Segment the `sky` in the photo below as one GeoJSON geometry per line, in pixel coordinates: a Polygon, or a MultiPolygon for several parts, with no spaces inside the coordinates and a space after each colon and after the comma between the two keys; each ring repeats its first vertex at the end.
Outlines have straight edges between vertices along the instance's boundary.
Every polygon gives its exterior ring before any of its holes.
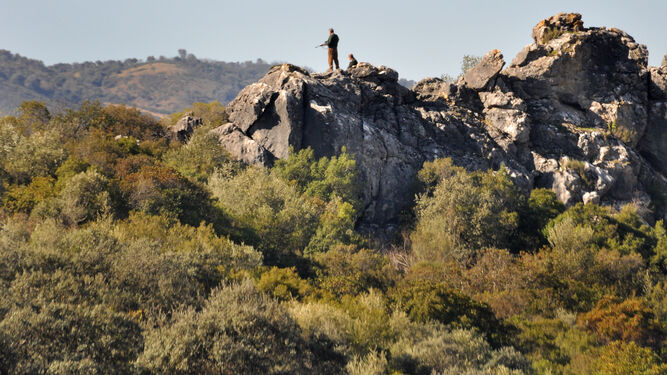
{"type": "Polygon", "coordinates": [[[493,49],[500,49],[508,63],[531,39],[532,27],[541,20],[562,11],[582,13],[585,27],[596,26],[615,27],[626,31],[639,43],[648,45],[650,65],[659,65],[667,50],[667,0],[544,1],[418,0],[347,1],[258,0],[252,1],[198,0],[0,0],[0,48],[50,64],[105,60],[144,59],[149,56],[176,57],[178,49],[184,49],[200,58],[224,61],[254,61],[259,58],[269,62],[287,62],[321,71],[327,70],[326,49],[314,47],[326,40],[329,26],[340,36],[339,53],[342,66],[347,67],[347,55],[352,52],[358,60],[391,67],[399,72],[400,77],[415,80],[447,74],[455,76],[459,74],[463,55],[480,56],[493,49]]]}

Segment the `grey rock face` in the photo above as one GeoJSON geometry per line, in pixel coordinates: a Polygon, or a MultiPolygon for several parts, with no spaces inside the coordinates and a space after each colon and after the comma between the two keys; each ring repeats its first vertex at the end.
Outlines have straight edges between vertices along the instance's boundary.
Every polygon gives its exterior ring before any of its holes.
{"type": "Polygon", "coordinates": [[[211,133],[217,135],[221,145],[233,155],[237,156],[240,160],[248,164],[252,164],[271,165],[274,160],[274,156],[253,139],[247,136],[238,128],[232,123],[228,123],[212,130],[211,133]]]}
{"type": "MultiPolygon", "coordinates": [[[[434,94],[431,101],[419,101],[416,93],[399,85],[396,72],[388,68],[360,63],[347,72],[337,71],[324,74],[311,74],[286,64],[272,68],[267,75],[258,82],[245,88],[229,106],[230,119],[233,123],[214,130],[229,152],[246,161],[268,165],[272,158],[285,158],[290,145],[296,149],[311,147],[319,157],[337,155],[343,146],[356,158],[364,187],[363,198],[366,205],[362,224],[369,226],[391,224],[399,212],[412,198],[411,186],[417,172],[425,161],[447,156],[472,169],[498,168],[507,157],[486,132],[478,115],[451,107],[444,98],[434,94]],[[251,154],[242,150],[251,146],[251,154]],[[266,155],[255,150],[266,150],[266,155]]],[[[507,165],[516,168],[521,176],[527,176],[527,171],[513,161],[507,165]]]]}
{"type": "Polygon", "coordinates": [[[412,90],[416,92],[417,96],[420,100],[431,101],[448,98],[451,94],[452,87],[457,87],[451,83],[446,82],[439,78],[425,78],[417,83],[412,90]]]}
{"type": "MultiPolygon", "coordinates": [[[[663,99],[662,72],[657,68],[648,69],[646,49],[621,30],[584,29],[580,16],[561,14],[538,23],[533,32],[536,42],[525,48],[507,69],[501,70],[504,63],[498,50],[489,52],[479,64],[454,85],[435,78],[421,80],[412,91],[397,84],[398,74],[390,68],[362,63],[349,70],[316,74],[288,64],[273,67],[264,78],[244,89],[228,107],[231,123],[214,130],[225,148],[245,162],[269,165],[277,158],[287,158],[290,145],[297,150],[310,146],[318,157],[336,155],[344,146],[355,158],[361,174],[365,207],[361,223],[367,229],[390,228],[401,210],[413,200],[411,185],[417,172],[426,161],[446,156],[470,170],[506,167],[521,189],[526,192],[535,187],[551,187],[567,205],[582,201],[616,205],[629,202],[650,207],[649,187],[667,193],[667,180],[664,176],[667,123],[667,100],[663,99]]],[[[665,208],[657,206],[656,217],[665,217],[665,208]]]]}
{"type": "Polygon", "coordinates": [[[667,66],[660,67],[650,67],[649,70],[650,75],[649,88],[649,99],[654,100],[663,100],[667,99],[667,66]]]}
{"type": "Polygon", "coordinates": [[[194,117],[194,113],[190,112],[180,119],[175,125],[171,126],[168,130],[171,137],[183,143],[187,141],[190,137],[194,131],[194,129],[202,125],[203,123],[202,119],[198,117],[194,117]]]}
{"type": "Polygon", "coordinates": [[[488,87],[502,69],[505,63],[503,59],[503,55],[497,49],[491,51],[484,55],[480,61],[473,67],[468,70],[463,76],[463,84],[470,89],[478,91],[488,87]]]}
{"type": "Polygon", "coordinates": [[[639,151],[650,164],[656,169],[661,172],[663,176],[667,176],[667,101],[656,101],[651,103],[649,110],[649,122],[644,136],[639,145],[639,151]]]}

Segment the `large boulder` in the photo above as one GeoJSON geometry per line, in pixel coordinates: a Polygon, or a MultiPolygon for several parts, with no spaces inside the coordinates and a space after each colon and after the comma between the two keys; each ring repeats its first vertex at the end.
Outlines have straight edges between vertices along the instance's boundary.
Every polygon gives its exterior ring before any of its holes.
{"type": "Polygon", "coordinates": [[[650,75],[649,88],[649,99],[654,100],[667,100],[667,66],[664,65],[660,67],[650,67],[649,70],[650,75]]]}
{"type": "MultiPolygon", "coordinates": [[[[651,100],[665,100],[665,76],[662,68],[647,68],[648,54],[645,46],[638,44],[626,32],[613,28],[584,28],[580,15],[561,13],[537,24],[533,30],[534,43],[524,48],[517,56],[509,67],[500,73],[495,89],[519,97],[525,104],[530,133],[527,143],[532,152],[546,159],[559,161],[558,171],[534,172],[537,183],[554,189],[564,202],[590,201],[614,204],[633,201],[646,206],[650,205],[646,192],[650,185],[667,186],[662,175],[650,182],[642,178],[656,173],[655,169],[664,173],[665,162],[661,150],[667,147],[664,140],[665,128],[660,124],[664,115],[661,105],[651,100]],[[576,161],[580,168],[577,175],[563,164],[563,156],[576,161]],[[581,172],[590,176],[584,180],[597,182],[581,185],[581,172]],[[654,169],[652,173],[643,173],[648,169],[654,169]],[[647,157],[643,159],[638,152],[647,157]]],[[[513,131],[516,115],[504,121],[494,121],[513,131]]]]}
{"type": "MultiPolygon", "coordinates": [[[[534,123],[546,123],[558,125],[566,123],[581,128],[597,128],[613,132],[616,137],[631,146],[635,146],[644,133],[648,120],[647,71],[647,56],[646,47],[638,44],[624,32],[614,29],[585,29],[577,27],[578,21],[574,16],[574,25],[566,24],[568,32],[553,35],[552,39],[538,38],[539,42],[525,48],[507,69],[502,72],[499,79],[507,83],[510,90],[525,101],[531,109],[531,116],[534,123]]],[[[542,21],[536,28],[554,30],[551,22],[542,21]]],[[[551,142],[547,139],[534,139],[535,143],[551,142]]]]}
{"type": "Polygon", "coordinates": [[[462,78],[462,84],[471,89],[478,91],[489,87],[500,72],[505,64],[502,53],[498,50],[494,49],[483,56],[479,62],[474,66],[466,71],[462,78]]]}

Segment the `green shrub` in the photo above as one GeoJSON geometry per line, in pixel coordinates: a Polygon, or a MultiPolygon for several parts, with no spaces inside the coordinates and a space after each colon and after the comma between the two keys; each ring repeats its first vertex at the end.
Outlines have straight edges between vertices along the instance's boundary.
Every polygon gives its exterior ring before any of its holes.
{"type": "Polygon", "coordinates": [[[312,254],[325,252],[337,245],[360,244],[364,242],[360,235],[354,229],[356,217],[355,211],[352,205],[344,201],[336,195],[327,204],[319,217],[319,224],[316,231],[305,249],[305,254],[312,254]]]}
{"type": "Polygon", "coordinates": [[[226,286],[214,292],[201,312],[189,310],[176,314],[171,323],[153,330],[146,335],[144,351],[137,362],[138,366],[155,373],[186,374],[244,373],[279,374],[290,373],[299,374],[339,372],[338,364],[326,360],[327,350],[314,354],[301,336],[297,325],[279,304],[258,292],[250,281],[237,285],[226,286]]]}
{"type": "Polygon", "coordinates": [[[311,286],[304,280],[299,277],[294,268],[284,268],[270,267],[267,271],[263,272],[256,282],[257,288],[261,291],[268,294],[281,301],[287,301],[296,298],[300,299],[307,296],[313,292],[311,286]]]}
{"type": "Polygon", "coordinates": [[[67,153],[63,147],[59,134],[51,130],[42,131],[33,133],[29,136],[19,135],[15,129],[5,123],[0,127],[4,128],[0,137],[1,146],[4,155],[0,157],[2,164],[2,168],[13,182],[23,184],[29,183],[32,178],[39,176],[52,176],[59,166],[67,158],[67,153]]]}
{"type": "Polygon", "coordinates": [[[280,179],[267,173],[263,168],[251,167],[232,177],[228,177],[218,173],[211,178],[209,185],[214,197],[218,199],[221,208],[228,212],[234,220],[249,229],[253,235],[245,238],[245,241],[256,246],[263,253],[265,262],[269,265],[293,265],[295,255],[299,255],[308,244],[317,227],[318,211],[314,205],[301,197],[294,187],[280,179]]]}
{"type": "Polygon", "coordinates": [[[661,361],[659,357],[648,348],[643,348],[632,342],[627,343],[616,341],[602,348],[591,367],[595,374],[606,375],[625,374],[648,375],[661,375],[667,373],[667,364],[661,361]]]}
{"type": "Polygon", "coordinates": [[[209,178],[216,169],[228,168],[233,171],[238,171],[240,168],[240,164],[234,160],[230,156],[219,143],[217,137],[209,132],[208,129],[197,129],[193,135],[185,145],[170,150],[164,154],[163,161],[166,165],[171,167],[178,171],[184,176],[201,183],[207,183],[209,178]]]}
{"type": "Polygon", "coordinates": [[[345,148],[342,149],[340,155],[329,158],[325,157],[316,160],[313,149],[307,148],[296,153],[290,148],[290,156],[286,159],[277,161],[272,170],[273,173],[296,186],[300,192],[312,197],[317,197],[325,201],[330,201],[335,195],[353,206],[355,219],[361,207],[359,177],[356,162],[347,152],[345,148]]]}
{"type": "Polygon", "coordinates": [[[345,295],[357,295],[375,289],[387,291],[399,277],[398,272],[392,267],[387,258],[370,249],[358,249],[353,246],[337,246],[324,253],[317,254],[314,259],[322,266],[318,270],[317,284],[335,298],[340,298],[345,295]]]}
{"type": "Polygon", "coordinates": [[[410,319],[417,322],[425,323],[434,321],[452,327],[470,329],[475,328],[481,332],[489,343],[495,347],[499,347],[508,343],[512,333],[510,327],[497,319],[489,307],[452,290],[448,290],[444,285],[425,281],[414,281],[397,287],[390,294],[397,308],[406,312],[410,319]]]}
{"type": "Polygon", "coordinates": [[[9,374],[38,373],[67,374],[76,373],[93,373],[126,374],[132,370],[132,363],[141,351],[143,341],[139,325],[122,314],[115,313],[103,306],[73,305],[58,303],[46,303],[31,307],[15,307],[0,324],[0,335],[7,345],[5,351],[11,353],[15,361],[6,364],[9,374]]]}
{"type": "Polygon", "coordinates": [[[109,183],[108,179],[93,169],[89,169],[88,171],[77,174],[70,179],[58,196],[58,200],[62,211],[62,216],[66,223],[78,225],[88,221],[93,220],[102,215],[108,213],[112,213],[112,204],[111,197],[109,193],[109,183]]]}
{"type": "Polygon", "coordinates": [[[120,182],[120,187],[130,209],[138,210],[152,215],[172,215],[178,218],[182,223],[197,226],[203,221],[211,223],[222,231],[226,221],[221,212],[214,207],[207,191],[201,186],[183,177],[174,169],[157,164],[151,158],[147,158],[143,161],[134,159],[139,162],[135,165],[130,161],[128,168],[124,173],[128,173],[120,182]]]}
{"type": "Polygon", "coordinates": [[[526,206],[520,212],[519,226],[521,239],[519,244],[514,246],[524,250],[536,250],[547,243],[543,230],[550,221],[565,211],[565,207],[563,203],[558,200],[556,194],[551,190],[542,188],[538,188],[532,190],[526,206]]]}
{"type": "Polygon", "coordinates": [[[509,247],[511,239],[518,227],[518,210],[522,202],[521,196],[504,169],[497,172],[466,172],[463,168],[454,166],[450,159],[440,159],[431,163],[427,162],[419,173],[419,177],[423,184],[425,192],[418,197],[416,210],[418,219],[415,230],[411,235],[413,253],[418,261],[444,261],[453,259],[464,263],[474,258],[478,249],[485,247],[509,247]]]}
{"type": "Polygon", "coordinates": [[[29,185],[15,185],[10,187],[6,193],[3,200],[3,210],[10,214],[21,212],[29,214],[36,205],[45,199],[54,196],[54,179],[51,177],[34,177],[29,185]]]}

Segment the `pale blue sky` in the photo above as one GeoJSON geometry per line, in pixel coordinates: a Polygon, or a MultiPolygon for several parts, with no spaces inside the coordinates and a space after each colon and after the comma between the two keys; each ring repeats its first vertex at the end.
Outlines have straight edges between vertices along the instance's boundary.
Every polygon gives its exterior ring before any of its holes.
{"type": "Polygon", "coordinates": [[[463,54],[481,55],[497,47],[509,62],[522,47],[531,42],[531,29],[540,20],[562,11],[582,13],[585,26],[609,26],[625,30],[639,42],[648,45],[651,65],[658,65],[667,50],[667,0],[547,1],[492,1],[470,0],[355,1],[341,0],[322,2],[299,0],[270,1],[156,0],[0,0],[0,48],[48,63],[145,58],[150,55],[176,56],[178,48],[184,48],[198,57],[227,61],[245,61],[260,58],[269,61],[285,61],[319,70],[326,70],[326,50],[313,48],[327,39],[327,29],[332,25],[341,38],[339,49],[342,64],[347,65],[346,55],[352,51],[359,60],[392,67],[404,78],[417,80],[446,73],[457,76],[463,54]]]}

